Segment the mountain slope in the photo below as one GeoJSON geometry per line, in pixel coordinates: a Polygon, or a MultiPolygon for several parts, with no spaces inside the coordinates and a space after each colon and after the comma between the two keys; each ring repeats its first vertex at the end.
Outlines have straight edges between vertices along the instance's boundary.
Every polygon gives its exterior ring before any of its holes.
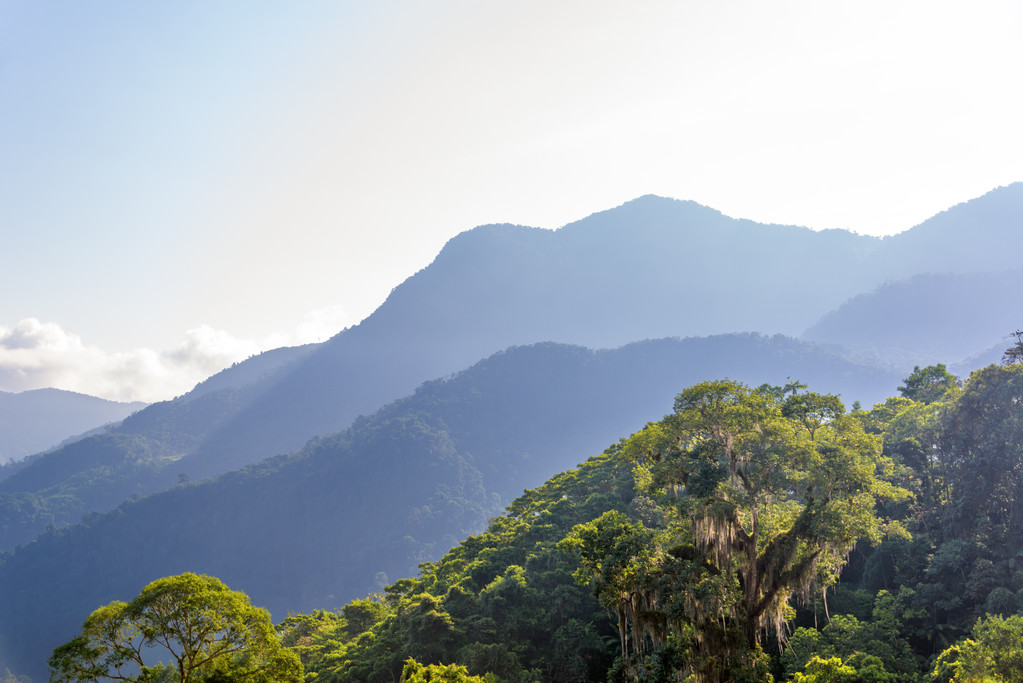
{"type": "MultiPolygon", "coordinates": [[[[179,465],[180,459],[194,451],[203,439],[240,411],[288,365],[309,351],[307,346],[271,351],[229,368],[202,383],[190,392],[174,400],[155,404],[126,418],[117,426],[52,451],[35,455],[0,469],[0,552],[28,542],[49,526],[64,526],[74,522],[88,512],[110,510],[127,498],[163,490],[193,476],[188,467],[179,465]]],[[[230,466],[219,466],[215,458],[194,474],[199,478],[229,470],[230,466]]]]}
{"type": "Polygon", "coordinates": [[[327,433],[411,390],[421,381],[454,372],[508,345],[552,341],[610,348],[639,339],[751,331],[797,334],[848,299],[894,279],[935,271],[974,272],[981,266],[1005,269],[1023,249],[1023,231],[1012,229],[1023,221],[1023,184],[1015,184],[953,208],[897,237],[882,240],[836,230],[818,232],[791,226],[764,225],[731,218],[698,204],[648,196],[552,231],[506,225],[478,227],[451,239],[431,265],[396,287],[385,303],[362,323],[325,342],[198,450],[223,454],[241,444],[245,453],[267,452],[259,444],[286,448],[282,433],[327,433]]]}
{"type": "MultiPolygon", "coordinates": [[[[552,341],[607,348],[643,338],[703,335],[748,330],[799,333],[850,298],[894,278],[926,272],[938,266],[956,272],[970,272],[981,264],[1001,268],[1023,249],[1023,232],[1012,229],[1023,218],[1023,185],[1015,184],[954,208],[898,236],[882,240],[841,231],[814,232],[805,228],[767,225],[733,219],[698,204],[647,196],[553,231],[504,225],[476,228],[451,239],[431,265],[402,283],[371,317],[322,344],[260,356],[240,364],[177,399],[142,410],[120,428],[119,433],[141,438],[148,452],[162,454],[154,461],[125,454],[122,487],[107,487],[104,496],[74,493],[57,525],[69,522],[88,509],[80,499],[103,500],[91,509],[108,510],[132,493],[144,493],[173,485],[180,477],[198,481],[301,446],[312,436],[337,431],[428,380],[455,372],[510,345],[552,341]],[[141,479],[130,471],[140,459],[149,462],[141,479]]],[[[45,516],[18,501],[16,510],[30,510],[37,526],[45,516]]],[[[13,542],[24,542],[33,532],[24,532],[13,542]]]]}
{"type": "Polygon", "coordinates": [[[903,232],[884,239],[877,256],[877,268],[886,274],[886,279],[902,279],[923,273],[973,273],[1015,270],[1019,268],[1019,252],[1023,238],[1023,181],[990,191],[981,197],[954,206],[903,232]]]}
{"type": "Polygon", "coordinates": [[[92,608],[135,592],[150,579],[187,570],[217,575],[281,618],[290,610],[330,607],[374,589],[385,578],[410,574],[418,562],[435,559],[460,539],[482,528],[506,501],[661,416],[680,388],[701,380],[728,375],[755,385],[796,377],[822,391],[846,391],[845,400],[878,401],[899,378],[849,363],[816,347],[780,337],[729,335],[709,338],[642,342],[607,352],[547,343],[510,349],[452,377],[424,384],[413,396],[391,404],[342,433],[312,441],[298,454],[274,458],[206,483],[185,485],[124,505],[108,515],[92,515],[81,525],[48,533],[3,558],[0,575],[0,652],[10,659],[0,665],[36,674],[49,649],[69,637],[92,608]]]}
{"type": "Polygon", "coordinates": [[[945,274],[918,275],[907,280],[888,283],[869,293],[856,296],[811,326],[801,337],[807,340],[841,345],[860,354],[889,362],[923,365],[944,362],[951,364],[993,346],[1003,348],[1009,345],[1008,334],[1020,327],[1023,316],[1019,297],[1023,289],[1023,269],[991,273],[945,274]]]}
{"type": "Polygon", "coordinates": [[[126,403],[110,401],[78,393],[54,389],[37,389],[18,393],[0,392],[0,464],[19,460],[27,456],[58,445],[64,440],[105,424],[122,420],[132,413],[144,408],[146,404],[139,402],[126,403]]]}
{"type": "Polygon", "coordinates": [[[431,265],[407,280],[368,319],[319,346],[285,377],[198,449],[198,458],[231,452],[268,454],[289,446],[281,435],[326,433],[346,426],[356,415],[368,413],[426,380],[454,372],[504,347],[546,341],[579,344],[594,348],[613,347],[639,339],[748,331],[797,333],[826,312],[873,282],[864,264],[881,240],[838,231],[816,233],[805,228],[763,225],[736,220],[691,202],[645,197],[554,231],[505,225],[479,227],[451,239],[431,265]]]}

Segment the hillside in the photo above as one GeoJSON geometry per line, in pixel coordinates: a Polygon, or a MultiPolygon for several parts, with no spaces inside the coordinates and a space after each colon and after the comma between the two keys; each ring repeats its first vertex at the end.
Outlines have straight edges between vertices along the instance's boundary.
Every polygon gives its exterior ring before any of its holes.
{"type": "Polygon", "coordinates": [[[932,273],[887,283],[873,291],[856,296],[822,318],[802,334],[802,338],[811,341],[840,345],[862,356],[880,363],[905,365],[961,361],[994,345],[1000,352],[1008,343],[1008,334],[1019,327],[1022,316],[1018,298],[1023,289],[1023,269],[997,272],[969,273],[932,273]]]}
{"type": "MultiPolygon", "coordinates": [[[[26,542],[47,525],[71,523],[90,510],[110,510],[129,495],[145,495],[184,480],[196,481],[299,448],[312,436],[334,432],[430,379],[449,375],[509,345],[552,341],[608,348],[640,339],[750,331],[798,333],[812,326],[815,338],[842,343],[840,337],[814,325],[832,310],[839,321],[858,306],[842,304],[897,277],[907,277],[937,268],[966,273],[981,266],[1003,269],[1023,245],[1013,227],[1023,215],[1023,184],[1015,184],[953,208],[900,235],[882,240],[834,230],[821,232],[733,219],[696,203],[646,196],[554,231],[505,225],[477,227],[452,239],[430,265],[401,284],[372,316],[321,344],[268,352],[220,373],[182,397],[143,409],[119,428],[117,443],[126,448],[120,465],[98,479],[72,468],[63,478],[79,478],[44,505],[38,498],[39,490],[13,482],[0,492],[0,548],[26,542]]],[[[870,360],[905,374],[917,363],[920,344],[893,345],[889,337],[901,328],[895,319],[871,320],[871,326],[893,324],[853,350],[874,350],[870,360]]],[[[979,327],[945,324],[941,344],[968,357],[990,350],[995,338],[976,348],[979,327]]],[[[53,462],[71,462],[73,455],[55,455],[53,462]]],[[[861,318],[846,326],[862,333],[861,318]]],[[[940,358],[951,365],[962,359],[940,358]]]]}
{"type": "Polygon", "coordinates": [[[661,415],[681,386],[724,374],[752,383],[783,383],[788,376],[866,402],[880,399],[899,379],[837,358],[818,348],[780,337],[730,335],[698,339],[649,341],[605,352],[548,343],[510,349],[451,377],[426,383],[413,395],[358,421],[347,431],[313,440],[297,454],[275,458],[205,483],[184,485],[122,506],[108,515],[90,515],[83,525],[43,534],[38,540],[7,555],[0,569],[0,583],[9,589],[0,594],[0,652],[7,652],[12,670],[29,671],[97,605],[133,592],[150,579],[186,570],[214,574],[282,617],[290,610],[331,607],[375,589],[388,578],[411,574],[419,562],[435,559],[468,534],[479,531],[509,500],[661,415]],[[30,587],[49,585],[45,597],[30,587]]]}
{"type": "MultiPolygon", "coordinates": [[[[395,681],[408,657],[428,665],[456,663],[473,675],[496,674],[502,682],[660,681],[695,677],[704,681],[821,680],[1008,680],[1019,671],[1018,653],[1023,650],[1019,561],[1023,510],[1015,501],[1023,492],[1017,473],[1023,454],[1023,365],[979,369],[959,388],[950,376],[907,395],[849,414],[829,396],[715,380],[687,388],[675,398],[673,413],[517,498],[479,534],[463,540],[437,561],[421,564],[417,576],[389,582],[378,573],[375,597],[354,599],[339,609],[324,609],[336,596],[328,596],[315,611],[289,615],[282,625],[283,643],[301,657],[308,679],[332,683],[395,681]],[[768,599],[778,607],[777,616],[760,609],[768,599]]],[[[446,382],[430,383],[414,396],[359,424],[342,437],[351,446],[364,437],[374,442],[393,501],[403,501],[398,488],[436,467],[451,485],[468,482],[455,442],[427,426],[429,411],[410,415],[407,404],[429,395],[423,406],[447,404],[446,383],[477,380],[465,373],[446,382]],[[408,472],[390,468],[392,452],[420,443],[435,455],[432,462],[407,456],[408,472]]],[[[288,589],[310,571],[306,555],[297,554],[277,578],[288,589]]],[[[580,350],[546,346],[525,351],[569,355],[580,350]]],[[[455,413],[477,423],[468,403],[457,400],[455,413]]],[[[359,520],[335,520],[339,526],[379,522],[372,512],[359,520]]],[[[449,511],[467,500],[444,488],[449,511]]],[[[366,549],[354,544],[335,569],[366,549]]],[[[262,469],[249,469],[248,479],[274,477],[262,469]]],[[[317,520],[330,510],[317,506],[306,519],[317,520]]],[[[260,521],[272,532],[273,514],[260,521]]]]}
{"type": "MultiPolygon", "coordinates": [[[[1013,503],[1023,492],[1017,472],[1023,455],[1023,366],[986,368],[933,403],[894,397],[871,411],[837,415],[799,442],[801,427],[774,433],[775,446],[789,442],[783,473],[769,452],[745,464],[742,478],[728,477],[728,450],[699,428],[706,419],[741,433],[758,414],[763,428],[811,395],[778,397],[774,406],[732,384],[751,412],[735,423],[709,403],[677,402],[674,416],[520,497],[481,534],[464,540],[441,559],[384,588],[380,600],[356,600],[337,611],[292,615],[285,623],[285,642],[301,656],[308,676],[324,683],[394,681],[409,656],[425,664],[458,663],[473,675],[496,674],[501,680],[570,683],[592,681],[738,680],[859,681],[988,680],[1009,680],[1018,674],[1023,641],[1019,562],[1023,509],[1013,503]],[[791,580],[815,564],[783,540],[801,536],[811,545],[843,527],[834,523],[854,510],[886,523],[886,533],[819,563],[801,590],[815,593],[814,598],[785,600],[791,611],[747,641],[741,635],[746,578],[753,572],[765,583],[791,580]],[[865,469],[888,482],[869,493],[839,486],[823,499],[819,480],[837,474],[820,464],[839,443],[828,439],[829,430],[843,430],[876,465],[865,469]],[[734,511],[752,502],[725,493],[765,475],[785,479],[786,486],[759,488],[758,505],[765,521],[771,511],[788,513],[760,526],[734,511]],[[730,542],[698,540],[710,515],[739,538],[730,542]],[[744,563],[741,532],[752,529],[760,562],[744,563]],[[809,470],[800,465],[800,451],[813,443],[823,447],[809,470]],[[661,429],[685,434],[689,449],[658,435],[661,429]],[[903,496],[912,489],[913,499],[874,505],[878,498],[903,496]],[[780,574],[770,569],[777,554],[790,557],[780,574]],[[826,524],[807,536],[802,525],[826,524]],[[858,506],[840,500],[843,495],[857,495],[858,506]],[[690,478],[682,495],[677,487],[682,477],[690,478]]],[[[686,400],[712,396],[727,383],[717,382],[687,390],[686,400]]],[[[732,441],[739,452],[762,446],[760,429],[752,442],[732,441]]]]}
{"type": "Polygon", "coordinates": [[[276,349],[229,368],[200,384],[192,391],[176,399],[151,405],[98,434],[88,436],[50,452],[41,453],[0,469],[0,551],[9,550],[19,544],[28,543],[49,526],[63,526],[78,521],[83,514],[111,509],[129,497],[149,494],[172,486],[194,474],[199,479],[231,469],[214,459],[186,469],[178,462],[228,419],[239,412],[251,398],[273,382],[275,373],[308,351],[308,347],[276,349]]]}
{"type": "Polygon", "coordinates": [[[106,424],[120,421],[132,413],[144,408],[146,404],[138,402],[127,403],[110,401],[78,393],[54,389],[39,389],[16,393],[0,392],[0,465],[19,460],[33,454],[59,445],[62,441],[106,424]]]}
{"type": "Polygon", "coordinates": [[[899,280],[923,273],[978,273],[1017,270],[1019,265],[1016,251],[1023,239],[1020,228],[1023,211],[1023,181],[993,190],[980,197],[956,205],[903,232],[884,238],[877,256],[876,268],[885,273],[885,280],[899,280]]]}
{"type": "MultiPolygon", "coordinates": [[[[450,239],[433,263],[399,285],[372,316],[312,350],[196,449],[196,459],[228,458],[235,467],[262,456],[293,449],[311,435],[332,432],[413,389],[423,381],[457,371],[507,346],[549,341],[606,349],[646,338],[705,336],[749,331],[797,335],[846,301],[890,281],[930,272],[969,272],[1015,268],[1015,254],[1023,248],[1023,233],[1013,229],[1023,216],[1023,184],[1017,183],[955,207],[895,237],[881,240],[837,230],[817,232],[794,226],[765,225],[731,218],[695,203],[647,196],[552,231],[508,225],[482,226],[450,239]]],[[[994,339],[971,353],[988,349],[994,339]]]]}

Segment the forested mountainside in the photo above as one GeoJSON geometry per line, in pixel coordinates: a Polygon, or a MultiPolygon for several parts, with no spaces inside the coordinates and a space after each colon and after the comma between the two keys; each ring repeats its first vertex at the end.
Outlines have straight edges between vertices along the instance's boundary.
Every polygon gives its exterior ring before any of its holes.
{"type": "MultiPolygon", "coordinates": [[[[177,401],[158,404],[130,418],[115,432],[92,437],[25,463],[18,472],[0,481],[0,551],[30,542],[50,525],[60,527],[77,522],[86,513],[111,510],[128,497],[153,493],[187,481],[199,481],[220,471],[215,466],[224,467],[224,457],[211,463],[191,451],[235,414],[244,400],[236,387],[209,392],[198,390],[177,401]]],[[[563,386],[540,400],[564,399],[572,403],[582,391],[598,395],[604,384],[623,394],[609,404],[621,405],[621,412],[599,418],[581,413],[570,428],[584,454],[616,436],[609,419],[625,430],[636,419],[656,418],[657,397],[669,396],[681,384],[723,372],[753,383],[795,373],[865,403],[881,398],[899,375],[844,361],[838,355],[816,346],[779,337],[769,338],[752,335],[726,335],[701,339],[649,341],[610,351],[566,356],[564,369],[537,353],[527,358],[521,351],[502,362],[517,363],[517,371],[525,374],[546,373],[550,378],[565,377],[563,386]]],[[[529,480],[520,486],[534,485],[554,472],[535,462],[529,480]]],[[[552,414],[561,414],[572,406],[552,406],[552,414]]],[[[512,394],[523,402],[539,400],[530,395],[512,394]]],[[[481,438],[497,443],[502,435],[489,434],[481,438]]],[[[561,462],[561,469],[576,462],[561,462]]]]}
{"type": "MultiPolygon", "coordinates": [[[[73,392],[54,389],[40,389],[16,393],[0,392],[0,465],[23,459],[32,454],[60,445],[62,441],[107,424],[120,421],[132,413],[144,408],[146,404],[139,402],[117,402],[73,392]]],[[[0,478],[4,477],[3,468],[0,468],[0,478]]]]}
{"type": "MultiPolygon", "coordinates": [[[[357,417],[411,392],[422,382],[456,372],[510,345],[552,341],[610,347],[642,339],[746,331],[799,333],[855,295],[868,292],[888,280],[940,270],[954,272],[1015,268],[1021,232],[1014,229],[1023,214],[1023,184],[1015,184],[958,206],[898,236],[882,240],[837,230],[818,232],[791,226],[772,226],[734,219],[693,203],[646,196],[553,231],[513,226],[482,226],[451,239],[432,264],[401,284],[371,317],[322,344],[268,352],[222,372],[182,397],[144,409],[108,437],[57,457],[65,464],[84,454],[92,460],[130,464],[131,472],[115,465],[101,492],[72,494],[60,510],[39,507],[30,489],[14,483],[2,491],[23,496],[2,514],[8,531],[27,518],[38,520],[37,529],[74,520],[87,511],[109,509],[128,496],[160,490],[187,478],[194,481],[297,449],[311,437],[344,429],[357,417]]],[[[979,340],[946,329],[947,348],[967,349],[979,340]]],[[[32,539],[34,531],[6,532],[3,548],[32,539]]],[[[968,353],[972,356],[1003,341],[1000,335],[968,353]]],[[[875,360],[908,372],[883,354],[875,360]]],[[[65,478],[79,477],[84,466],[74,466],[65,478]]],[[[950,365],[963,359],[941,358],[950,365]]]]}
{"type": "Polygon", "coordinates": [[[292,610],[335,607],[393,578],[413,573],[418,562],[436,559],[466,535],[479,531],[506,502],[550,476],[572,466],[650,420],[659,419],[680,387],[725,373],[753,384],[793,376],[866,403],[882,397],[899,380],[786,338],[728,334],[717,338],[649,341],[603,352],[549,343],[509,349],[451,377],[426,383],[413,395],[358,421],[348,431],[314,440],[296,454],[274,458],[206,483],[181,484],[166,492],[122,505],[107,515],[89,515],[81,525],[49,532],[4,557],[0,570],[0,648],[13,670],[37,673],[49,650],[68,636],[94,606],[133,592],[152,579],[188,570],[216,575],[281,618],[292,610]],[[35,589],[47,584],[45,596],[35,589]]]}
{"type": "MultiPolygon", "coordinates": [[[[483,226],[452,239],[431,265],[401,284],[371,317],[322,344],[270,353],[235,366],[179,398],[141,410],[113,431],[5,469],[0,485],[0,528],[7,546],[28,542],[42,527],[69,523],[94,510],[108,510],[126,498],[193,482],[298,449],[313,436],[345,429],[359,414],[370,414],[428,379],[449,375],[511,344],[553,340],[607,346],[642,338],[747,330],[800,332],[857,295],[873,291],[886,282],[934,272],[964,274],[1017,270],[1023,185],[1015,184],[958,206],[898,236],[881,240],[839,231],[816,232],[791,226],[769,226],[733,219],[694,203],[646,197],[553,231],[507,226],[483,226]]],[[[732,348],[722,340],[740,337],[715,336],[686,359],[688,365],[757,384],[752,375],[776,382],[782,374],[813,382],[808,373],[786,369],[807,347],[798,345],[784,364],[759,364],[742,344],[732,348]],[[726,364],[707,364],[721,347],[734,349],[726,364]]],[[[836,387],[815,386],[869,402],[869,389],[859,397],[856,382],[886,373],[849,364],[833,355],[824,363],[844,378],[836,387]]],[[[1000,335],[970,353],[971,359],[1005,341],[1000,335]]],[[[64,536],[56,532],[39,540],[41,548],[64,536]]],[[[977,339],[962,342],[941,348],[969,348],[977,339]]],[[[8,557],[28,559],[37,549],[8,557]]],[[[835,320],[858,308],[851,303],[835,320]]],[[[871,361],[892,363],[887,355],[871,361]]]]}
{"type": "Polygon", "coordinates": [[[405,661],[463,664],[471,675],[495,674],[500,682],[653,681],[695,680],[898,681],[1012,680],[1019,675],[1023,638],[1023,504],[1023,365],[977,370],[961,389],[941,368],[930,367],[909,377],[899,393],[868,411],[845,412],[833,399],[792,386],[752,389],[723,380],[692,387],[678,396],[674,413],[516,500],[487,530],[460,543],[438,562],[422,564],[418,577],[396,581],[378,593],[341,608],[291,616],[284,622],[285,642],[301,655],[309,681],[396,681],[405,661]]]}
{"type": "Polygon", "coordinates": [[[157,403],[124,419],[121,423],[50,452],[41,453],[0,468],[0,552],[28,542],[49,526],[64,526],[77,521],[86,513],[111,510],[129,497],[149,495],[195,477],[196,481],[234,468],[230,452],[219,458],[187,457],[257,395],[270,389],[281,369],[310,351],[310,346],[275,349],[235,365],[197,385],[192,391],[171,401],[157,403]]]}
{"type": "MultiPolygon", "coordinates": [[[[998,681],[1018,679],[1023,651],[1023,506],[1015,504],[1023,491],[1023,340],[1018,338],[1003,362],[977,371],[963,384],[940,365],[916,368],[892,397],[870,409],[848,411],[836,396],[814,392],[798,381],[752,387],[727,379],[700,382],[676,394],[671,413],[517,499],[480,534],[468,537],[437,561],[422,563],[416,578],[402,578],[341,607],[289,615],[278,627],[282,644],[301,659],[307,681],[376,683],[439,680],[491,683],[610,681],[647,683],[793,680],[799,683],[846,681],[998,681]]],[[[62,651],[87,661],[88,642],[78,641],[62,651]]]]}

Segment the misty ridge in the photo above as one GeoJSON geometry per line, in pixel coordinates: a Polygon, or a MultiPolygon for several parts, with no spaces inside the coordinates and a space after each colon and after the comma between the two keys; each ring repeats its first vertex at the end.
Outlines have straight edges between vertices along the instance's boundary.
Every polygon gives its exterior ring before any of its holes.
{"type": "Polygon", "coordinates": [[[0,456],[11,461],[0,470],[0,666],[42,678],[46,657],[96,606],[131,595],[150,580],[187,570],[219,576],[282,619],[290,612],[338,608],[436,560],[469,535],[478,533],[514,499],[665,414],[678,390],[723,376],[755,387],[794,379],[867,408],[886,399],[914,367],[943,363],[958,376],[997,361],[1020,323],[1019,292],[1023,290],[1023,184],[1017,183],[956,206],[896,236],[883,238],[734,219],[694,202],[645,196],[553,231],[505,224],[476,227],[451,239],[431,264],[400,284],[369,318],[324,342],[264,352],[212,376],[181,397],[147,406],[119,404],[57,420],[60,395],[0,393],[0,456]],[[31,427],[47,414],[63,431],[38,436],[31,427]],[[45,599],[31,589],[38,584],[56,587],[45,599]]]}

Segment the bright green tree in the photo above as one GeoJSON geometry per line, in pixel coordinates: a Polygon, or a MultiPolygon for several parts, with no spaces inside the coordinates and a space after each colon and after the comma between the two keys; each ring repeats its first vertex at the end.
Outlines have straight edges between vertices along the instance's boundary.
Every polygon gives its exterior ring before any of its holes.
{"type": "Polygon", "coordinates": [[[991,616],[978,620],[973,630],[973,637],[960,642],[943,651],[937,659],[932,675],[936,681],[990,681],[1018,683],[1023,680],[1023,616],[1014,615],[1006,618],[991,616]]]}
{"type": "Polygon", "coordinates": [[[734,680],[751,677],[761,667],[760,642],[765,631],[784,637],[783,623],[791,616],[790,598],[823,589],[835,581],[848,553],[859,539],[878,542],[888,531],[906,535],[902,527],[878,514],[878,502],[905,498],[909,492],[890,483],[895,465],[881,454],[881,438],[864,433],[861,421],[846,414],[836,398],[807,393],[798,403],[753,390],[738,382],[727,380],[701,383],[678,394],[674,413],[631,437],[623,452],[637,464],[637,480],[667,508],[675,510],[675,520],[662,539],[662,574],[656,599],[680,630],[686,625],[693,629],[693,661],[700,663],[694,673],[702,680],[734,680]]]}
{"type": "Polygon", "coordinates": [[[600,603],[617,614],[621,653],[624,658],[629,654],[629,626],[634,627],[633,650],[638,652],[642,633],[651,637],[655,645],[663,645],[666,635],[663,628],[646,629],[645,617],[651,613],[656,601],[649,577],[654,559],[650,554],[655,536],[640,523],[634,523],[620,511],[610,510],[591,522],[577,525],[558,547],[577,556],[581,567],[573,576],[579,583],[590,586],[600,603]]]}
{"type": "Polygon", "coordinates": [[[296,655],[282,647],[266,610],[252,606],[244,593],[233,591],[214,577],[188,573],[160,579],[148,584],[132,602],[115,601],[94,611],[84,622],[81,635],[55,649],[49,660],[52,682],[113,680],[136,681],[166,680],[168,673],[176,674],[173,679],[181,683],[193,681],[298,682],[303,678],[302,667],[296,655]]]}
{"type": "Polygon", "coordinates": [[[491,673],[483,676],[470,676],[466,668],[458,665],[422,665],[414,659],[408,659],[401,675],[400,683],[495,683],[496,679],[491,673]]]}
{"type": "Polygon", "coordinates": [[[946,392],[959,386],[959,379],[948,372],[945,365],[940,363],[922,368],[915,366],[913,372],[904,381],[904,385],[897,388],[903,397],[926,403],[931,403],[941,399],[946,392]]]}
{"type": "Polygon", "coordinates": [[[807,664],[805,673],[797,672],[792,680],[796,683],[854,683],[860,680],[856,676],[856,671],[853,667],[843,663],[840,657],[831,657],[824,659],[818,656],[813,656],[807,664]]]}

